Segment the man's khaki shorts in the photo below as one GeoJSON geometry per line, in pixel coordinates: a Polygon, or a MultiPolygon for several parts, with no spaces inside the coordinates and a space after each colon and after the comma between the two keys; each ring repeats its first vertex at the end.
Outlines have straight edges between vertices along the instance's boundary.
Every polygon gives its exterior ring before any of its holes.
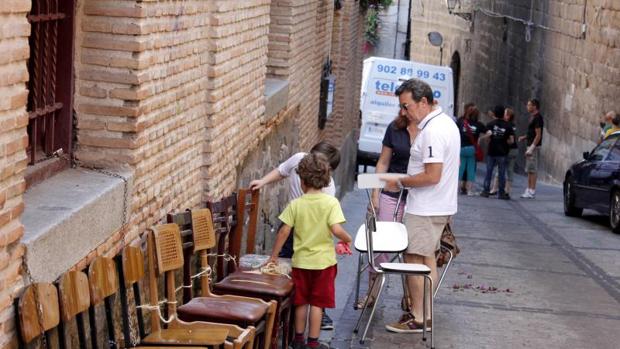
{"type": "Polygon", "coordinates": [[[424,256],[434,256],[435,252],[440,248],[440,241],[443,230],[450,216],[420,216],[408,213],[406,213],[403,222],[407,228],[408,236],[408,247],[406,251],[407,254],[414,254],[424,256]]]}
{"type": "Polygon", "coordinates": [[[531,156],[526,156],[525,171],[528,173],[537,173],[539,153],[540,151],[538,147],[536,147],[533,152],[531,156]]]}

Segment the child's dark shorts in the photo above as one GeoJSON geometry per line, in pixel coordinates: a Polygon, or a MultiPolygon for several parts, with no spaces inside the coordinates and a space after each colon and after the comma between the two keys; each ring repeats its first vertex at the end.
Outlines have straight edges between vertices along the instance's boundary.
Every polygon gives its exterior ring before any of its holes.
{"type": "Polygon", "coordinates": [[[296,268],[292,268],[292,276],[295,286],[295,290],[294,305],[304,305],[308,304],[322,308],[335,308],[335,280],[337,273],[337,264],[324,269],[320,270],[315,270],[296,268]]]}

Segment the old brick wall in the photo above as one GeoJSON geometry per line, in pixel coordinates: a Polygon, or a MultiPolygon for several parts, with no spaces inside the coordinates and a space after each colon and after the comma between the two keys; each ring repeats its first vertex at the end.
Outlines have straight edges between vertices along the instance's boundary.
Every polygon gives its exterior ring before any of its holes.
{"type": "Polygon", "coordinates": [[[554,0],[534,1],[534,9],[530,8],[531,1],[484,0],[464,2],[472,5],[475,10],[473,26],[464,20],[448,14],[444,2],[427,1],[412,10],[412,42],[411,56],[413,60],[437,64],[439,60],[439,49],[429,45],[426,34],[431,31],[438,31],[444,35],[444,64],[448,65],[453,54],[457,51],[461,58],[461,70],[459,96],[459,111],[465,102],[474,101],[484,110],[498,103],[514,106],[518,116],[519,135],[525,133],[527,124],[526,101],[533,97],[540,98],[546,125],[544,135],[541,164],[549,179],[562,180],[566,169],[586,151],[591,149],[598,135],[598,121],[605,111],[619,108],[617,102],[620,91],[620,3],[616,1],[554,0]],[[526,40],[526,24],[503,15],[532,21],[530,41],[526,40]],[[584,21],[586,26],[585,38],[581,30],[584,21]]]}
{"type": "MultiPolygon", "coordinates": [[[[245,1],[209,0],[159,1],[77,0],[75,13],[74,104],[76,123],[75,157],[80,165],[133,172],[133,183],[129,197],[129,223],[124,230],[109,233],[106,241],[92,249],[73,269],[84,269],[97,255],[114,255],[123,244],[134,240],[151,226],[163,220],[168,212],[199,206],[209,199],[218,199],[270,170],[283,159],[300,150],[307,150],[319,140],[326,139],[344,151],[340,171],[350,171],[354,159],[361,66],[361,16],[358,2],[344,1],[343,9],[335,12],[333,0],[257,0],[245,1]],[[330,56],[334,62],[334,72],[338,79],[333,113],[323,132],[318,127],[319,92],[322,67],[330,56]],[[264,120],[266,76],[274,76],[289,81],[288,105],[272,119],[264,120]]],[[[12,299],[19,294],[23,284],[19,272],[23,250],[19,242],[23,229],[19,220],[23,205],[24,178],[27,116],[25,112],[29,25],[25,17],[30,8],[30,1],[14,0],[0,4],[0,47],[6,48],[0,62],[0,170],[0,344],[15,344],[12,299]]],[[[273,221],[285,201],[281,186],[265,194],[265,198],[277,197],[272,207],[264,206],[273,221]]],[[[346,172],[335,174],[344,188],[346,172]]]]}
{"type": "Polygon", "coordinates": [[[13,336],[15,329],[13,302],[23,284],[20,267],[24,249],[20,242],[23,232],[23,227],[19,219],[24,207],[22,195],[25,189],[24,173],[28,159],[25,150],[28,143],[26,128],[28,121],[28,115],[26,111],[27,93],[25,83],[28,79],[28,75],[26,62],[29,55],[28,37],[30,33],[30,26],[26,18],[31,5],[29,0],[16,0],[0,2],[0,68],[0,130],[0,348],[17,347],[13,336]]]}

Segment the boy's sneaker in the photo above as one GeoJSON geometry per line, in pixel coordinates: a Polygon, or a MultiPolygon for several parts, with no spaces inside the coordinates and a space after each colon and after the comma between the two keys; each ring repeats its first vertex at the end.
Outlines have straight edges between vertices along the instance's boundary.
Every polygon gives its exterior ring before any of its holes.
{"type": "Polygon", "coordinates": [[[485,190],[481,192],[480,195],[482,197],[488,198],[490,194],[488,191],[485,190]]]}
{"type": "Polygon", "coordinates": [[[333,330],[334,328],[333,322],[331,318],[324,312],[321,321],[321,330],[333,330]]]}
{"type": "MultiPolygon", "coordinates": [[[[423,332],[423,324],[416,322],[412,314],[408,313],[402,315],[399,321],[385,326],[388,331],[398,333],[419,333],[423,332]]],[[[427,331],[431,331],[432,320],[427,320],[426,324],[427,326],[427,331]]]]}
{"type": "Polygon", "coordinates": [[[306,345],[303,341],[299,342],[293,342],[291,348],[294,349],[305,349],[306,345]]]}

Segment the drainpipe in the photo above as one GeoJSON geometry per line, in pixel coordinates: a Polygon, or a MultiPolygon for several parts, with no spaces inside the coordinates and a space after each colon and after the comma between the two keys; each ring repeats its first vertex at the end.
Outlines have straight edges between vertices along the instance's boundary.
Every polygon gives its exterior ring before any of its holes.
{"type": "Polygon", "coordinates": [[[406,60],[410,60],[410,56],[411,36],[411,16],[412,4],[412,0],[409,0],[408,9],[407,31],[405,43],[404,58],[406,60]]]}

